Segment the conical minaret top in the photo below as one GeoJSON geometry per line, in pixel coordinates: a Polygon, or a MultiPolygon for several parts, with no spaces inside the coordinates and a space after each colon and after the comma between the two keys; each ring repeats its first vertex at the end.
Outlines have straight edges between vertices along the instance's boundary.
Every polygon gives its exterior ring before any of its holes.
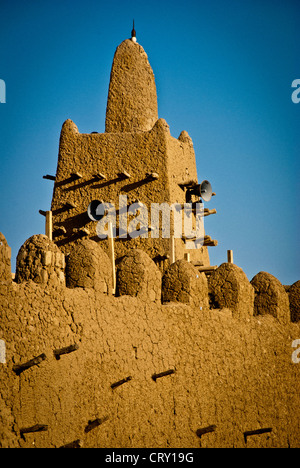
{"type": "Polygon", "coordinates": [[[155,81],[153,71],[149,63],[147,55],[141,45],[136,42],[136,32],[133,25],[131,38],[124,41],[119,45],[115,53],[111,71],[106,113],[105,131],[117,133],[124,132],[147,131],[151,129],[158,119],[157,97],[155,81]]]}

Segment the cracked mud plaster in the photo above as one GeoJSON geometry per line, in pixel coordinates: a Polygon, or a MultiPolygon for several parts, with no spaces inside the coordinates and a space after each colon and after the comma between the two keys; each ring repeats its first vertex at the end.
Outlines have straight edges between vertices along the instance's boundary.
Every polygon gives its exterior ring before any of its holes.
{"type": "MultiPolygon", "coordinates": [[[[93,287],[77,287],[70,289],[54,280],[45,285],[28,279],[18,284],[10,279],[0,281],[0,339],[6,343],[6,363],[0,365],[0,446],[5,447],[59,447],[80,439],[82,447],[245,447],[295,447],[300,445],[299,408],[299,366],[291,364],[291,341],[300,337],[299,323],[283,323],[271,315],[244,317],[235,310],[204,308],[199,314],[199,307],[190,303],[170,302],[166,305],[148,300],[146,294],[115,297],[108,295],[93,287]],[[44,353],[46,357],[43,361],[17,375],[13,371],[14,366],[28,361],[44,353]],[[245,442],[243,432],[261,427],[272,427],[272,433],[250,437],[245,442]],[[20,429],[45,424],[49,430],[20,435],[20,429]],[[197,429],[211,425],[217,426],[214,432],[198,438],[197,429]],[[54,351],[67,347],[75,350],[57,360],[54,351]],[[89,422],[98,420],[104,423],[86,431],[89,422]],[[152,375],[163,375],[154,381],[152,375]],[[114,388],[115,382],[125,382],[114,388]]],[[[138,265],[142,258],[138,252],[129,257],[138,265]]],[[[151,281],[151,275],[144,274],[140,283],[151,281]]],[[[147,291],[147,286],[138,283],[138,290],[147,291]]]]}
{"type": "Polygon", "coordinates": [[[294,322],[299,322],[300,320],[300,280],[296,282],[289,288],[288,292],[290,306],[291,316],[291,320],[294,322]]]}

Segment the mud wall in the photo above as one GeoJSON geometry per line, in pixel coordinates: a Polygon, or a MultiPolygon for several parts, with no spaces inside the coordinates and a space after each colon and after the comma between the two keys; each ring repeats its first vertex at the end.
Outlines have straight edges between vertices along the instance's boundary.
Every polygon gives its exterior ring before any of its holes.
{"type": "Polygon", "coordinates": [[[70,289],[58,282],[43,284],[28,280],[18,284],[4,277],[0,281],[0,338],[6,344],[6,364],[0,364],[0,443],[2,447],[59,447],[72,443],[76,446],[95,447],[300,447],[300,399],[299,395],[300,365],[292,362],[292,341],[300,337],[300,323],[282,323],[273,315],[244,315],[226,308],[214,309],[176,302],[163,303],[149,300],[142,294],[115,297],[98,289],[77,287],[70,289]],[[198,437],[197,430],[214,424],[216,430],[198,437]],[[264,433],[245,437],[245,432],[264,428],[273,429],[264,433]],[[42,360],[26,369],[20,366],[42,355],[42,360]],[[38,432],[25,432],[34,427],[38,432]]]}

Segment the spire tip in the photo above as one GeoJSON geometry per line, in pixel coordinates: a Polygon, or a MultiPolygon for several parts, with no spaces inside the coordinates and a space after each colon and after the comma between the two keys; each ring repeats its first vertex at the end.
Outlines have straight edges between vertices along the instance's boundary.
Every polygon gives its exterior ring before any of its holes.
{"type": "Polygon", "coordinates": [[[133,28],[131,32],[131,38],[135,43],[136,41],[136,34],[134,22],[134,18],[133,21],[133,28]]]}

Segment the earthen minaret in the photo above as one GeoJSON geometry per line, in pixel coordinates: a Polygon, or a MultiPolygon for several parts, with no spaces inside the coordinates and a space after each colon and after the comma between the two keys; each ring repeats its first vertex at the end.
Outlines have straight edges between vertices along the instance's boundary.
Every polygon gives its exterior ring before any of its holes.
{"type": "MultiPolygon", "coordinates": [[[[161,231],[158,238],[153,238],[150,231],[137,238],[120,236],[120,216],[126,207],[119,208],[119,195],[127,196],[127,207],[138,201],[146,206],[149,214],[148,224],[151,224],[151,204],[164,202],[169,204],[186,202],[186,186],[190,183],[198,183],[195,156],[192,141],[187,132],[183,131],[178,138],[172,137],[166,121],[158,118],[157,97],[154,75],[143,47],[137,43],[134,28],[132,38],[122,42],[116,50],[112,65],[106,112],[105,133],[80,134],[75,124],[69,118],[63,125],[60,138],[58,163],[51,209],[53,213],[53,238],[64,253],[68,253],[70,246],[83,237],[88,237],[100,243],[101,247],[107,250],[107,240],[100,240],[96,232],[97,222],[90,219],[87,214],[87,209],[90,203],[100,201],[113,204],[116,208],[115,253],[117,259],[121,257],[131,248],[141,248],[164,270],[170,262],[170,238],[162,238],[161,231]]],[[[185,239],[177,238],[175,242],[175,258],[180,259],[190,252],[190,260],[204,266],[210,265],[206,246],[188,251],[185,239]]]]}

